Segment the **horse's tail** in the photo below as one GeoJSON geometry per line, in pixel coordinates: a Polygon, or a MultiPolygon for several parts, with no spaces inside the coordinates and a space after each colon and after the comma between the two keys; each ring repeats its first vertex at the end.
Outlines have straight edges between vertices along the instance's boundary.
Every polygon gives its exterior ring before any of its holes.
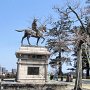
{"type": "Polygon", "coordinates": [[[16,30],[14,31],[21,32],[26,31],[24,30],[16,30]]]}

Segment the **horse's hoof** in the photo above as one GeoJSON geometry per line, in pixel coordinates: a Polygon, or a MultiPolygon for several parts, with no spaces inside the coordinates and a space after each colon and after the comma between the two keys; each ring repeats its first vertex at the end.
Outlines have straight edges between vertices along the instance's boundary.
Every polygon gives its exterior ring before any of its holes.
{"type": "Polygon", "coordinates": [[[31,44],[28,45],[31,46],[31,44]]]}
{"type": "Polygon", "coordinates": [[[23,44],[20,45],[23,46],[23,44]]]}

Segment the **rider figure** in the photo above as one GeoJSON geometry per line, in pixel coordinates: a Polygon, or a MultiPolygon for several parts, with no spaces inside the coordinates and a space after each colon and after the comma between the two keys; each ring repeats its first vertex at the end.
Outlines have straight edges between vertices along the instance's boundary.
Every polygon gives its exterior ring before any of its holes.
{"type": "Polygon", "coordinates": [[[33,29],[36,33],[36,36],[38,36],[37,24],[36,21],[37,23],[37,19],[34,19],[32,23],[32,31],[33,29]]]}

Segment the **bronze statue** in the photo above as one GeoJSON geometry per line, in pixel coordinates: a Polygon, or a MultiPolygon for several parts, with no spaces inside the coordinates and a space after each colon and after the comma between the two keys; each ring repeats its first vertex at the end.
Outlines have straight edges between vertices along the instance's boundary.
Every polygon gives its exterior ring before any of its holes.
{"type": "Polygon", "coordinates": [[[22,40],[21,40],[21,45],[23,45],[23,40],[24,40],[24,38],[27,38],[27,40],[29,45],[32,45],[30,44],[29,39],[30,37],[34,37],[37,38],[37,42],[36,45],[38,45],[38,42],[39,42],[40,38],[42,38],[43,40],[41,43],[43,43],[44,41],[46,39],[44,38],[43,33],[46,32],[46,26],[42,25],[39,28],[37,28],[37,31],[34,31],[36,29],[36,27],[32,27],[32,29],[29,28],[29,29],[24,29],[24,30],[16,30],[17,32],[23,32],[24,31],[24,36],[22,37],[22,40]],[[37,32],[39,32],[37,33],[37,32]],[[34,28],[34,29],[33,29],[34,28]],[[33,29],[33,30],[32,29],[33,29]]]}

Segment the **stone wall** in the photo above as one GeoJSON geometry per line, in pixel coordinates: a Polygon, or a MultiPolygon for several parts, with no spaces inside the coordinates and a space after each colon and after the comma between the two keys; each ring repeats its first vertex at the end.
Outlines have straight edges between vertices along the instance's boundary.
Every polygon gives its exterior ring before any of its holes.
{"type": "Polygon", "coordinates": [[[65,84],[60,83],[58,84],[51,84],[45,83],[47,84],[2,84],[2,86],[3,90],[67,90],[67,85],[65,84]]]}

